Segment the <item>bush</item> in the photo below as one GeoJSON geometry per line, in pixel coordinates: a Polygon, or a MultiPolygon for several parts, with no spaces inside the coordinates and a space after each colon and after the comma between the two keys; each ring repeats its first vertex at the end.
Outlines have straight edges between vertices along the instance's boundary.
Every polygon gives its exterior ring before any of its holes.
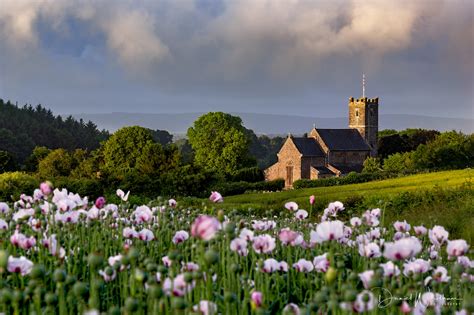
{"type": "Polygon", "coordinates": [[[96,198],[100,196],[103,196],[104,192],[104,188],[102,184],[99,180],[95,179],[73,179],[69,177],[63,177],[61,178],[57,178],[52,181],[54,186],[60,189],[65,188],[69,191],[77,193],[81,196],[87,196],[91,198],[96,198]]]}
{"type": "Polygon", "coordinates": [[[231,177],[231,181],[233,182],[237,182],[242,181],[254,183],[257,182],[264,181],[264,174],[262,170],[260,168],[256,167],[251,167],[249,168],[245,168],[237,170],[231,177]]]}
{"type": "Polygon", "coordinates": [[[209,192],[209,188],[219,180],[217,174],[213,172],[203,171],[194,168],[190,165],[186,165],[175,170],[162,175],[160,181],[160,193],[164,196],[186,196],[207,197],[209,192]]]}
{"type": "Polygon", "coordinates": [[[11,200],[17,200],[21,194],[25,193],[28,194],[32,194],[34,190],[39,186],[39,180],[32,176],[22,172],[8,172],[6,173],[0,174],[0,200],[4,201],[11,200]]]}
{"type": "Polygon", "coordinates": [[[296,189],[305,188],[324,187],[352,184],[362,183],[376,180],[380,180],[395,177],[398,175],[396,173],[388,172],[359,173],[351,172],[347,176],[343,177],[335,177],[320,179],[313,180],[305,179],[301,179],[294,182],[292,186],[296,189]]]}
{"type": "Polygon", "coordinates": [[[252,183],[247,182],[243,181],[235,182],[221,182],[213,186],[211,190],[220,192],[224,196],[228,196],[242,194],[248,191],[278,191],[283,189],[285,182],[281,179],[270,181],[263,181],[252,183]]]}

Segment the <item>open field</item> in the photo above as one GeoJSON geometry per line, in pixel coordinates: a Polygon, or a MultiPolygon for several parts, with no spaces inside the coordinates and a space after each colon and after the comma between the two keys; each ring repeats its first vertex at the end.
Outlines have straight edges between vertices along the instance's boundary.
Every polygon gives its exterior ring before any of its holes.
{"type": "MultiPolygon", "coordinates": [[[[271,193],[254,193],[225,197],[225,202],[218,205],[218,208],[228,211],[236,209],[240,213],[278,215],[286,211],[282,206],[289,201],[296,201],[301,208],[310,210],[313,220],[317,220],[329,202],[336,200],[342,201],[346,208],[345,216],[359,215],[367,209],[376,207],[384,209],[385,221],[381,223],[386,226],[397,220],[407,220],[416,224],[422,224],[429,226],[439,224],[445,226],[453,236],[463,238],[470,242],[474,241],[474,230],[470,227],[474,226],[474,186],[472,186],[474,177],[474,170],[470,169],[436,172],[358,184],[338,186],[311,188],[271,193]],[[309,195],[314,195],[316,201],[311,210],[309,202],[309,195]]],[[[207,200],[191,200],[190,204],[196,206],[206,205],[210,208],[215,207],[207,200]]]]}
{"type": "MultiPolygon", "coordinates": [[[[182,207],[181,201],[156,199],[146,205],[134,206],[128,202],[129,194],[117,189],[118,204],[110,204],[101,196],[94,201],[65,190],[53,189],[48,183],[42,183],[32,196],[24,195],[14,203],[0,203],[0,313],[11,314],[177,314],[227,315],[242,314],[408,314],[446,314],[461,310],[474,312],[472,253],[467,242],[452,232],[449,220],[443,220],[441,226],[426,225],[422,227],[415,222],[401,220],[393,224],[386,224],[388,210],[372,209],[353,217],[354,205],[335,202],[329,205],[322,221],[293,205],[270,219],[266,213],[251,213],[218,210],[226,201],[213,207],[182,207]],[[398,296],[418,296],[404,302],[392,299],[392,292],[398,296]]],[[[472,202],[472,189],[464,187],[426,194],[438,204],[455,202],[464,213],[448,213],[459,222],[469,207],[459,203],[472,202]]],[[[214,202],[220,202],[223,198],[213,193],[214,202]]]]}
{"type": "Polygon", "coordinates": [[[381,198],[389,196],[393,196],[400,193],[430,189],[438,187],[445,188],[450,188],[459,187],[466,183],[472,183],[474,180],[474,169],[465,169],[463,170],[446,171],[415,175],[366,183],[338,186],[310,188],[270,193],[255,193],[232,196],[225,198],[225,202],[222,206],[227,209],[234,208],[280,208],[287,201],[294,201],[304,208],[309,208],[309,203],[308,196],[313,195],[318,199],[321,199],[326,201],[339,200],[357,196],[366,197],[368,196],[381,198]]]}

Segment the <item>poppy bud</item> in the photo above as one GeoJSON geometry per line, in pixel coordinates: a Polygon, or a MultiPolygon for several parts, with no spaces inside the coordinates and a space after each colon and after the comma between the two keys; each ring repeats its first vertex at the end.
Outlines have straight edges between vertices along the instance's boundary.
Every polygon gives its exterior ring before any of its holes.
{"type": "Polygon", "coordinates": [[[100,266],[103,262],[103,259],[101,255],[93,253],[91,253],[88,258],[88,262],[91,268],[95,268],[100,267],[100,266]]]}
{"type": "Polygon", "coordinates": [[[57,302],[57,298],[56,294],[50,292],[45,295],[45,300],[46,304],[52,306],[56,304],[57,302]]]}
{"type": "Polygon", "coordinates": [[[147,278],[146,273],[141,270],[137,268],[134,273],[135,280],[141,283],[142,283],[147,280],[145,279],[147,278]]]}
{"type": "Polygon", "coordinates": [[[219,260],[219,255],[215,250],[211,249],[209,249],[204,255],[204,259],[207,264],[210,265],[217,263],[219,260]]]}
{"type": "Polygon", "coordinates": [[[218,220],[221,222],[225,221],[224,220],[224,212],[222,209],[218,211],[217,216],[218,220]]]}
{"type": "Polygon", "coordinates": [[[107,314],[110,315],[120,315],[121,313],[120,308],[116,306],[112,306],[108,311],[107,314]]]}
{"type": "Polygon", "coordinates": [[[328,283],[329,284],[330,284],[336,279],[337,275],[337,270],[335,268],[331,267],[329,267],[325,274],[325,278],[328,283]]]}
{"type": "Polygon", "coordinates": [[[30,275],[32,279],[42,279],[44,276],[46,272],[44,266],[42,265],[34,265],[32,269],[30,275]]]}
{"type": "Polygon", "coordinates": [[[7,268],[8,260],[9,255],[7,251],[3,250],[0,250],[0,272],[2,272],[7,268]]]}
{"type": "Polygon", "coordinates": [[[186,303],[183,298],[174,297],[172,301],[172,308],[179,310],[182,310],[186,308],[186,303]]]}
{"type": "Polygon", "coordinates": [[[125,302],[125,308],[128,312],[132,313],[137,311],[139,307],[139,304],[137,300],[133,298],[129,297],[128,297],[125,302]]]}

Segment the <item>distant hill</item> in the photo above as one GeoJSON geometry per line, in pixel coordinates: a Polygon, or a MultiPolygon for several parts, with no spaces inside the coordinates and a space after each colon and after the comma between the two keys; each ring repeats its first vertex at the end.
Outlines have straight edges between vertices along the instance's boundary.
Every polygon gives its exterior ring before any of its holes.
{"type": "Polygon", "coordinates": [[[93,150],[98,147],[101,141],[108,137],[108,132],[98,130],[96,125],[92,122],[87,122],[81,119],[77,120],[70,116],[65,118],[54,115],[51,111],[39,105],[35,107],[27,106],[19,107],[9,102],[5,102],[0,98],[0,151],[5,151],[12,155],[16,161],[22,163],[32,152],[35,146],[44,146],[51,149],[60,148],[64,148],[70,150],[78,148],[93,150]]]}
{"type": "MultiPolygon", "coordinates": [[[[94,121],[99,127],[112,131],[124,126],[133,125],[138,125],[154,129],[166,130],[174,134],[185,134],[187,130],[198,117],[205,113],[163,114],[139,113],[105,113],[103,114],[81,114],[73,115],[77,118],[94,121]]],[[[253,130],[258,134],[278,134],[283,135],[288,133],[299,134],[305,133],[312,128],[313,124],[320,128],[347,128],[347,117],[331,118],[305,117],[301,116],[246,113],[231,113],[241,117],[246,127],[253,130]]],[[[391,129],[402,130],[408,128],[414,128],[433,129],[441,131],[450,130],[456,130],[468,133],[474,132],[474,119],[431,117],[427,116],[396,114],[385,114],[380,116],[380,130],[385,129],[391,129]]]]}

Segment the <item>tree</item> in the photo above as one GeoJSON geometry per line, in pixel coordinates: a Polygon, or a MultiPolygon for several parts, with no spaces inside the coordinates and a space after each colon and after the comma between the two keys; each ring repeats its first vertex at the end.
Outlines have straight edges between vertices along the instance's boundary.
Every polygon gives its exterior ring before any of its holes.
{"type": "Polygon", "coordinates": [[[364,161],[363,166],[363,173],[372,173],[377,172],[381,170],[380,160],[378,158],[370,157],[369,157],[364,161]]]}
{"type": "Polygon", "coordinates": [[[163,130],[152,130],[150,129],[151,134],[155,142],[159,143],[163,146],[166,146],[172,143],[173,141],[173,135],[168,132],[169,131],[163,130]]]}
{"type": "Polygon", "coordinates": [[[413,170],[412,152],[407,152],[403,153],[396,153],[391,155],[383,161],[383,170],[390,172],[399,173],[404,172],[402,171],[413,170]]]}
{"type": "Polygon", "coordinates": [[[15,171],[17,167],[16,163],[13,156],[8,152],[4,151],[0,151],[0,173],[15,171]]]}
{"type": "Polygon", "coordinates": [[[194,152],[191,145],[189,143],[188,139],[183,138],[175,141],[175,144],[179,151],[181,158],[181,163],[184,164],[192,164],[194,160],[194,152]]]}
{"type": "Polygon", "coordinates": [[[240,168],[247,166],[249,154],[248,155],[250,141],[246,129],[243,127],[241,118],[220,112],[211,112],[200,117],[195,121],[193,127],[189,128],[187,134],[191,145],[195,153],[195,163],[206,170],[213,171],[222,174],[231,174],[240,168]]]}
{"type": "Polygon", "coordinates": [[[104,169],[109,172],[114,173],[122,173],[135,168],[138,160],[140,159],[145,149],[154,143],[152,136],[149,129],[137,126],[131,127],[124,127],[115,132],[105,143],[103,147],[104,169]]]}
{"type": "Polygon", "coordinates": [[[38,175],[43,179],[50,179],[56,177],[69,176],[72,170],[77,166],[77,162],[74,158],[69,152],[64,149],[57,149],[52,151],[43,159],[39,162],[38,171],[38,175]]]}
{"type": "Polygon", "coordinates": [[[46,157],[51,151],[51,150],[43,146],[38,146],[33,149],[33,150],[32,154],[28,157],[25,163],[26,170],[32,172],[36,172],[38,169],[40,161],[46,157]]]}
{"type": "Polygon", "coordinates": [[[103,162],[102,169],[110,174],[117,174],[122,175],[128,172],[138,172],[138,174],[158,174],[168,171],[177,167],[179,163],[179,152],[175,146],[171,146],[164,149],[161,144],[155,142],[149,129],[137,126],[123,128],[114,133],[105,143],[102,150],[103,162]]]}
{"type": "Polygon", "coordinates": [[[420,145],[413,154],[414,164],[419,169],[454,169],[474,166],[474,134],[469,135],[465,135],[459,132],[453,131],[442,133],[432,141],[429,142],[425,145],[420,145]]]}

